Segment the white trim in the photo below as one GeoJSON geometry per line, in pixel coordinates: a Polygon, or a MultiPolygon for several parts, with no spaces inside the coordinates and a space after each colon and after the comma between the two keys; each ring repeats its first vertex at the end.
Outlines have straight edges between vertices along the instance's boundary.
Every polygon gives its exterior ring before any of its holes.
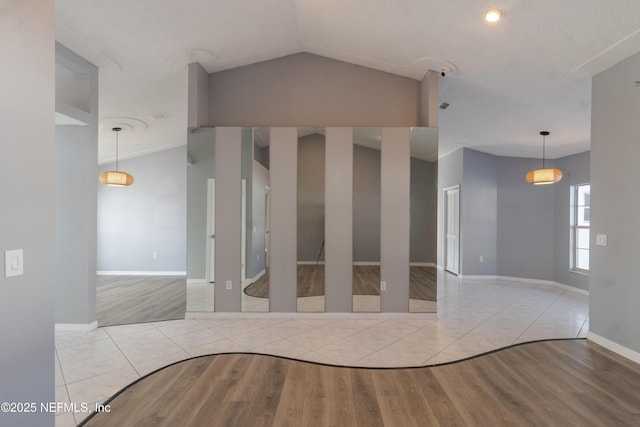
{"type": "Polygon", "coordinates": [[[253,277],[248,279],[250,284],[256,281],[262,277],[266,272],[266,269],[261,270],[256,276],[253,277]]]}
{"type": "Polygon", "coordinates": [[[251,313],[235,312],[186,312],[185,319],[250,319],[325,319],[329,318],[342,319],[405,319],[409,320],[422,319],[437,319],[437,313],[363,313],[341,312],[324,312],[308,313],[286,312],[251,313]]]}
{"type": "Polygon", "coordinates": [[[437,264],[436,264],[432,262],[410,262],[409,266],[413,266],[430,267],[436,268],[438,267],[437,264]]]}
{"type": "Polygon", "coordinates": [[[208,283],[206,279],[204,278],[200,278],[202,279],[187,279],[186,281],[187,285],[203,284],[208,283]]]}
{"type": "Polygon", "coordinates": [[[564,284],[557,282],[551,282],[552,285],[566,290],[575,292],[584,295],[589,296],[589,292],[590,291],[579,288],[564,284]]]}
{"type": "Polygon", "coordinates": [[[557,282],[553,281],[546,280],[525,278],[519,277],[504,276],[488,275],[459,275],[458,277],[462,279],[469,280],[504,280],[527,283],[544,285],[553,286],[569,291],[575,292],[584,295],[588,296],[590,291],[579,288],[557,282]]]}
{"type": "Polygon", "coordinates": [[[640,353],[630,349],[608,339],[589,331],[587,335],[587,339],[595,343],[636,363],[640,363],[640,353]]]}
{"type": "Polygon", "coordinates": [[[186,276],[186,271],[97,271],[96,274],[100,276],[106,275],[123,276],[186,276]]]}
{"type": "Polygon", "coordinates": [[[98,328],[98,321],[94,321],[88,324],[71,324],[55,323],[55,330],[58,331],[83,332],[87,332],[98,328]]]}

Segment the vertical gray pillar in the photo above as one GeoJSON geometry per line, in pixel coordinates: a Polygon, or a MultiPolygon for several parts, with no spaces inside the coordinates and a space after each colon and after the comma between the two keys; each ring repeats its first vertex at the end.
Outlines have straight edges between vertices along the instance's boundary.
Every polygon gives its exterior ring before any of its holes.
{"type": "Polygon", "coordinates": [[[438,91],[438,83],[440,76],[438,72],[431,70],[429,70],[420,83],[420,101],[419,118],[418,122],[420,126],[436,128],[438,125],[438,112],[439,108],[438,91]]]}
{"type": "Polygon", "coordinates": [[[269,274],[270,290],[270,312],[295,312],[297,308],[297,147],[297,128],[273,127],[270,133],[270,195],[271,199],[270,226],[270,270],[269,274]]]}
{"type": "Polygon", "coordinates": [[[215,312],[241,312],[241,231],[242,223],[240,214],[241,208],[241,127],[217,127],[215,141],[215,169],[216,173],[215,206],[216,237],[215,242],[215,312]],[[227,281],[231,281],[232,289],[227,289],[227,281]]]}
{"type": "Polygon", "coordinates": [[[70,110],[75,113],[72,117],[87,124],[82,126],[56,126],[55,134],[56,188],[62,190],[56,192],[56,238],[55,319],[56,323],[89,325],[96,321],[96,268],[97,246],[97,192],[98,180],[98,68],[56,42],[56,63],[74,73],[78,78],[77,82],[80,87],[84,84],[87,90],[86,94],[82,97],[85,104],[82,109],[73,107],[65,101],[76,98],[76,87],[68,85],[66,81],[59,82],[56,89],[56,111],[66,113],[71,116],[70,110]]]}
{"type": "Polygon", "coordinates": [[[205,126],[209,123],[209,98],[208,73],[198,62],[189,64],[188,69],[188,128],[195,128],[205,126]]]}
{"type": "Polygon", "coordinates": [[[387,291],[381,291],[381,312],[408,312],[409,302],[409,267],[410,197],[410,128],[382,128],[381,175],[381,281],[386,281],[387,291]]]}
{"type": "Polygon", "coordinates": [[[353,199],[353,128],[326,128],[325,198],[325,312],[352,312],[352,235],[353,199]]]}

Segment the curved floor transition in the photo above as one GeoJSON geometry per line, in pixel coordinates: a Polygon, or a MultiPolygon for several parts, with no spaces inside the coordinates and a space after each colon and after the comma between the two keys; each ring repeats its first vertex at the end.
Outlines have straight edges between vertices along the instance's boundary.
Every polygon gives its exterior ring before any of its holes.
{"type": "Polygon", "coordinates": [[[240,353],[203,356],[179,362],[156,371],[136,381],[107,401],[111,411],[94,414],[81,424],[88,426],[317,426],[340,425],[392,426],[471,425],[511,426],[534,425],[640,425],[640,366],[584,339],[541,341],[515,345],[456,362],[433,366],[410,368],[363,368],[341,367],[268,355],[240,353]]]}

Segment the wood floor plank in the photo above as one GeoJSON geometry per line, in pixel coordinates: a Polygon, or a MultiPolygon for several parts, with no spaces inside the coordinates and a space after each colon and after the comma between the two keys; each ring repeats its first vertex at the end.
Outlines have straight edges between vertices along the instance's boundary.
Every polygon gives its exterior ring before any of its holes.
{"type": "MultiPolygon", "coordinates": [[[[410,266],[410,298],[430,301],[437,301],[437,272],[435,267],[410,266]]],[[[297,297],[324,296],[324,265],[297,265],[297,297]]],[[[356,265],[353,268],[352,291],[353,295],[380,295],[380,266],[356,265]]],[[[250,296],[264,298],[269,298],[269,274],[267,270],[259,279],[245,288],[244,292],[250,296]]]]}
{"type": "Polygon", "coordinates": [[[96,317],[100,326],[106,326],[180,319],[184,319],[186,311],[186,279],[182,276],[97,276],[96,301],[96,317]]]}
{"type": "Polygon", "coordinates": [[[236,426],[485,426],[585,426],[640,425],[640,366],[585,340],[558,340],[520,345],[460,362],[441,366],[416,368],[376,369],[335,367],[263,355],[231,354],[202,357],[178,363],[141,380],[110,401],[111,412],[97,414],[86,421],[86,426],[206,426],[213,425],[236,426]]]}

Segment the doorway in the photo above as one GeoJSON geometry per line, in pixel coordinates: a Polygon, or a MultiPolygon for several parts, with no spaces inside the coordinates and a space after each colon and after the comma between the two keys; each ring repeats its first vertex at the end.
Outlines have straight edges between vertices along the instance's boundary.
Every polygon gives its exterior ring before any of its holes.
{"type": "Polygon", "coordinates": [[[460,185],[444,188],[445,208],[445,231],[446,235],[445,244],[445,270],[456,275],[459,275],[460,253],[460,223],[459,219],[460,207],[460,185]]]}

